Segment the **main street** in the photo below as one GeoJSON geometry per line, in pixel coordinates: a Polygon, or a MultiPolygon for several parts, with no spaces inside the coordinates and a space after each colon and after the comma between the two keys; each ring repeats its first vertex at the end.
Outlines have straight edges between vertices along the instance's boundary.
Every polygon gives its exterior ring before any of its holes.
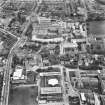
{"type": "Polygon", "coordinates": [[[14,54],[14,50],[19,48],[20,45],[28,39],[25,37],[25,33],[29,26],[28,24],[24,32],[23,33],[22,37],[19,39],[18,40],[11,49],[9,55],[8,56],[8,60],[5,68],[4,75],[3,87],[2,92],[2,96],[1,105],[8,105],[8,98],[9,94],[10,82],[10,75],[12,71],[11,65],[12,63],[12,58],[14,54]]]}
{"type": "Polygon", "coordinates": [[[22,34],[22,37],[20,38],[18,38],[18,40],[11,49],[9,53],[7,62],[4,73],[4,79],[3,83],[2,96],[1,105],[8,105],[9,89],[10,91],[9,87],[10,89],[10,75],[12,71],[11,65],[12,63],[12,58],[14,54],[14,50],[19,48],[21,44],[27,41],[27,37],[25,35],[30,26],[31,22],[32,21],[29,21],[25,29],[22,34]]]}
{"type": "MultiPolygon", "coordinates": [[[[32,23],[31,18],[34,13],[35,15],[38,9],[38,7],[40,4],[39,2],[36,8],[36,5],[32,8],[36,10],[35,11],[34,10],[30,16],[29,21],[26,26],[26,27],[23,32],[22,35],[22,37],[20,38],[18,38],[18,40],[11,49],[9,53],[7,62],[4,73],[4,77],[3,86],[2,93],[1,98],[2,96],[1,100],[2,98],[1,102],[1,105],[8,105],[9,92],[10,88],[10,77],[12,70],[11,66],[12,62],[12,58],[14,54],[14,50],[19,48],[21,44],[26,42],[27,41],[27,37],[25,36],[31,24],[32,23]]],[[[12,34],[12,36],[16,36],[14,35],[12,34]]]]}

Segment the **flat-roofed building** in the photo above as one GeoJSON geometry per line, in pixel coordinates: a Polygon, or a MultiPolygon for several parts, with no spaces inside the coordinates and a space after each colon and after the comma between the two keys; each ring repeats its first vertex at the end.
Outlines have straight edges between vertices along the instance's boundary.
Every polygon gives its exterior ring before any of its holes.
{"type": "Polygon", "coordinates": [[[40,78],[38,82],[39,86],[38,84],[38,101],[39,105],[62,105],[64,104],[63,89],[63,84],[62,77],[61,68],[59,67],[54,66],[52,67],[46,67],[46,70],[45,68],[41,70],[44,71],[40,73],[40,78]]]}
{"type": "Polygon", "coordinates": [[[71,52],[76,53],[77,53],[77,47],[78,47],[77,43],[73,43],[66,42],[62,43],[61,42],[60,49],[60,54],[62,55],[63,54],[67,54],[71,52]]]}
{"type": "Polygon", "coordinates": [[[16,66],[14,73],[13,71],[13,76],[11,77],[12,81],[10,81],[14,84],[21,83],[25,83],[26,81],[26,76],[23,74],[24,70],[22,66],[18,65],[19,66],[16,66]]]}

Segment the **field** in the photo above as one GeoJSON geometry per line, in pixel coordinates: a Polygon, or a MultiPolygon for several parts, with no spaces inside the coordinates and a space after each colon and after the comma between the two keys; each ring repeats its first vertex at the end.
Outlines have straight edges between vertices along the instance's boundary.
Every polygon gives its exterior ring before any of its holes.
{"type": "Polygon", "coordinates": [[[9,105],[37,105],[36,98],[38,93],[37,92],[37,87],[16,87],[18,88],[11,89],[10,94],[9,105]]]}

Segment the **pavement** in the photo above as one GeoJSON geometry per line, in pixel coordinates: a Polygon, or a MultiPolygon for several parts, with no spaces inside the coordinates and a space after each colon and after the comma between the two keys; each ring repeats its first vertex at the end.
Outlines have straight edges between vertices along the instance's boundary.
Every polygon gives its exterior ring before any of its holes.
{"type": "Polygon", "coordinates": [[[13,47],[12,47],[8,56],[8,61],[6,65],[6,68],[4,72],[4,78],[3,85],[4,83],[2,93],[2,98],[1,105],[8,105],[9,89],[10,87],[10,75],[12,71],[10,70],[12,70],[11,66],[12,62],[12,59],[14,52],[13,52],[15,48],[18,48],[23,41],[23,38],[21,38],[21,39],[17,41],[13,47]]]}
{"type": "MultiPolygon", "coordinates": [[[[1,99],[2,101],[1,100],[1,105],[6,105],[5,102],[7,102],[8,93],[9,91],[8,92],[9,88],[10,76],[9,68],[10,70],[11,68],[10,67],[12,66],[10,66],[12,62],[12,55],[11,57],[12,53],[11,52],[14,47],[15,49],[16,44],[15,44],[10,51],[8,58],[8,61],[5,68],[4,75],[3,85],[2,94],[1,98],[2,97],[1,99]]],[[[6,34],[8,34],[12,36],[13,37],[17,38],[19,40],[17,42],[20,40],[14,35],[9,32],[8,32],[5,30],[0,28],[0,31],[6,34]]]]}
{"type": "MultiPolygon", "coordinates": [[[[22,34],[22,37],[20,38],[18,38],[18,40],[11,49],[9,55],[8,56],[8,60],[6,66],[6,68],[4,72],[4,76],[3,85],[2,94],[1,98],[2,96],[1,100],[2,100],[0,104],[3,105],[8,105],[8,101],[10,89],[10,76],[12,68],[11,68],[13,53],[14,55],[14,50],[19,48],[21,44],[27,41],[27,37],[25,37],[25,35],[30,26],[31,22],[29,19],[28,25],[27,23],[25,30],[24,28],[24,30],[22,34]]],[[[20,105],[34,105],[32,104],[17,104],[20,105]]],[[[34,13],[36,13],[36,12],[38,8],[39,7],[36,8],[34,13]]],[[[22,94],[21,93],[20,91],[20,94],[21,95],[24,95],[22,94]]],[[[29,98],[25,98],[25,100],[27,99],[29,98]]],[[[16,35],[11,35],[14,36],[16,35]]],[[[30,17],[31,19],[31,16],[30,17]]],[[[4,31],[5,33],[5,30],[4,31]]],[[[27,91],[26,92],[27,94],[27,91]]]]}
{"type": "Polygon", "coordinates": [[[26,33],[28,28],[30,24],[30,21],[29,23],[23,32],[22,37],[20,38],[18,38],[18,40],[11,49],[8,56],[8,59],[4,73],[4,78],[3,85],[2,94],[2,98],[1,105],[8,105],[9,89],[10,87],[10,75],[12,71],[11,65],[12,63],[12,59],[14,52],[14,50],[19,48],[22,43],[27,41],[27,37],[26,39],[25,34],[26,33]]]}

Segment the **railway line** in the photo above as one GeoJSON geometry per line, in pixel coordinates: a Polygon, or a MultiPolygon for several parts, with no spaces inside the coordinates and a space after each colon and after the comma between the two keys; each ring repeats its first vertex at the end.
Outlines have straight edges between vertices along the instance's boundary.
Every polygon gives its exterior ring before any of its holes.
{"type": "MultiPolygon", "coordinates": [[[[29,21],[26,26],[26,27],[23,32],[22,35],[22,37],[21,38],[17,38],[18,40],[17,41],[13,46],[10,51],[8,56],[8,60],[5,68],[4,77],[3,85],[1,102],[0,105],[8,105],[8,101],[10,88],[10,75],[12,71],[11,65],[12,63],[12,58],[14,54],[14,50],[19,48],[21,44],[26,42],[27,41],[27,37],[25,36],[31,24],[32,23],[31,18],[33,15],[34,13],[35,15],[38,9],[39,4],[40,6],[40,2],[36,7],[36,4],[33,8],[33,10],[34,10],[30,16],[29,21]]],[[[15,36],[16,35],[10,34],[11,36],[15,36]]],[[[4,31],[5,33],[5,30],[1,30],[4,31]]]]}

